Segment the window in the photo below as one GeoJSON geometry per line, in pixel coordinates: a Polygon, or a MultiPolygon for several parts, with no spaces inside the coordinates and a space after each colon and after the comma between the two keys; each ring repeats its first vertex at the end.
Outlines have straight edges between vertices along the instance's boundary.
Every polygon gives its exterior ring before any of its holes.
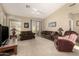
{"type": "MultiPolygon", "coordinates": [[[[20,34],[21,28],[21,22],[20,21],[16,21],[10,20],[10,30],[13,28],[17,29],[16,30],[16,34],[20,34]]],[[[10,32],[10,34],[11,34],[11,33],[10,32]]]]}

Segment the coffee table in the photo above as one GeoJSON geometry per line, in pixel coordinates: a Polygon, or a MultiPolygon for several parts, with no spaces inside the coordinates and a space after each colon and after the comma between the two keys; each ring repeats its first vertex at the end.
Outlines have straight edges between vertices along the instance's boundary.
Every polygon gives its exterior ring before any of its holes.
{"type": "Polygon", "coordinates": [[[9,39],[9,40],[8,44],[0,47],[0,53],[8,53],[12,55],[16,55],[17,53],[17,39],[9,39]]]}

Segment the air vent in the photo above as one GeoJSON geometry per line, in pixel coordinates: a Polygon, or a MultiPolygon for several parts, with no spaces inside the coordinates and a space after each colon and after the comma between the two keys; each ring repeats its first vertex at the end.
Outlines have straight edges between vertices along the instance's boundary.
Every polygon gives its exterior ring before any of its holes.
{"type": "Polygon", "coordinates": [[[26,8],[30,8],[30,5],[26,5],[26,8]]]}
{"type": "Polygon", "coordinates": [[[77,4],[75,3],[73,3],[68,6],[71,7],[77,4]]]}

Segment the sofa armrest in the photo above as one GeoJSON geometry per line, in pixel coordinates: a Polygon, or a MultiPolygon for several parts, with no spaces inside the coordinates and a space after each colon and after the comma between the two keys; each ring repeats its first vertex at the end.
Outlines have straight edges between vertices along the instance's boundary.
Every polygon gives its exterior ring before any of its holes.
{"type": "Polygon", "coordinates": [[[59,40],[55,40],[54,43],[55,46],[57,50],[64,51],[72,51],[73,48],[75,44],[71,41],[70,41],[63,39],[57,39],[59,40]]]}

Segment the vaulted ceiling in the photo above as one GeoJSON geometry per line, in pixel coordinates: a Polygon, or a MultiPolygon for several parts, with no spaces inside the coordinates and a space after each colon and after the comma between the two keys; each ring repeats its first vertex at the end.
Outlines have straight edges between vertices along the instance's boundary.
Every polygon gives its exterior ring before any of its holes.
{"type": "Polygon", "coordinates": [[[64,5],[66,4],[63,3],[4,3],[3,5],[4,9],[6,12],[6,13],[14,15],[22,16],[27,17],[25,16],[29,17],[40,18],[45,18],[46,17],[57,10],[64,5]]]}

